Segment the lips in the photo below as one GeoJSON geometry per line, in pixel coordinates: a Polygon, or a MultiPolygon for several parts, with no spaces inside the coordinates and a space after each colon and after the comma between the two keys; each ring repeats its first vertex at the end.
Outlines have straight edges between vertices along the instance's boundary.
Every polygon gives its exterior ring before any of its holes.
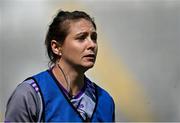
{"type": "Polygon", "coordinates": [[[95,54],[89,54],[87,55],[83,56],[86,57],[95,58],[95,54]]]}
{"type": "Polygon", "coordinates": [[[85,57],[93,57],[94,59],[95,55],[96,54],[89,54],[84,56],[85,57]]]}
{"type": "Polygon", "coordinates": [[[86,55],[83,57],[89,60],[94,62],[95,60],[95,56],[96,58],[95,54],[90,54],[86,55]]]}

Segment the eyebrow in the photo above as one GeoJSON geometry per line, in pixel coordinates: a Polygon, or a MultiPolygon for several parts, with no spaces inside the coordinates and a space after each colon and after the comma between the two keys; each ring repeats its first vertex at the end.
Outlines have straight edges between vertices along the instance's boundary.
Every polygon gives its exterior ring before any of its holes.
{"type": "MultiPolygon", "coordinates": [[[[87,36],[88,32],[81,32],[75,35],[76,36],[82,36],[80,35],[86,34],[87,36]]],[[[95,31],[93,31],[92,34],[96,34],[97,36],[97,32],[95,31]]]]}
{"type": "Polygon", "coordinates": [[[88,32],[81,32],[75,35],[76,36],[80,36],[86,34],[87,36],[88,32]]]}

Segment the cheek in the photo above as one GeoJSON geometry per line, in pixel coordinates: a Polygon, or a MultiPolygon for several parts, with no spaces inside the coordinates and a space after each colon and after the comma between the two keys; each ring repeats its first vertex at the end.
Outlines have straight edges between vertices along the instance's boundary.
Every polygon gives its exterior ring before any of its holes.
{"type": "Polygon", "coordinates": [[[83,46],[75,43],[72,43],[68,45],[69,46],[64,47],[64,54],[69,55],[72,57],[72,56],[75,57],[81,55],[81,54],[83,51],[83,46]]]}

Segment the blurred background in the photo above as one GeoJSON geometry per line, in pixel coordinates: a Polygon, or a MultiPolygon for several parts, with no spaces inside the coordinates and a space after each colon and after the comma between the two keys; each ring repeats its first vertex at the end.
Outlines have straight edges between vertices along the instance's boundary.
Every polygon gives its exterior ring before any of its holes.
{"type": "Polygon", "coordinates": [[[171,122],[180,121],[180,35],[180,0],[0,0],[0,121],[4,121],[4,115],[7,101],[11,94],[18,84],[28,77],[48,68],[48,58],[45,50],[44,41],[47,29],[52,19],[56,14],[58,9],[69,10],[82,10],[94,17],[97,25],[99,51],[97,61],[95,67],[86,73],[91,79],[104,88],[111,94],[115,101],[116,107],[116,121],[126,122],[127,121],[151,121],[162,122],[166,121],[171,122]]]}

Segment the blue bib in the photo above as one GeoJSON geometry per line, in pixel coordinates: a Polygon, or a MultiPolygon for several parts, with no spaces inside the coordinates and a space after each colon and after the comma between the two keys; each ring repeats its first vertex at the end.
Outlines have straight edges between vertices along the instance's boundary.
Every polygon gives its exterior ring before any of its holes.
{"type": "MultiPolygon", "coordinates": [[[[51,74],[49,70],[42,72],[34,76],[33,77],[39,87],[43,102],[43,120],[46,122],[85,122],[85,121],[80,114],[74,107],[67,97],[61,89],[56,82],[55,78],[51,74]]],[[[92,116],[89,120],[92,122],[114,122],[114,102],[110,95],[104,90],[98,86],[96,85],[95,84],[96,92],[96,105],[92,116]]]]}

